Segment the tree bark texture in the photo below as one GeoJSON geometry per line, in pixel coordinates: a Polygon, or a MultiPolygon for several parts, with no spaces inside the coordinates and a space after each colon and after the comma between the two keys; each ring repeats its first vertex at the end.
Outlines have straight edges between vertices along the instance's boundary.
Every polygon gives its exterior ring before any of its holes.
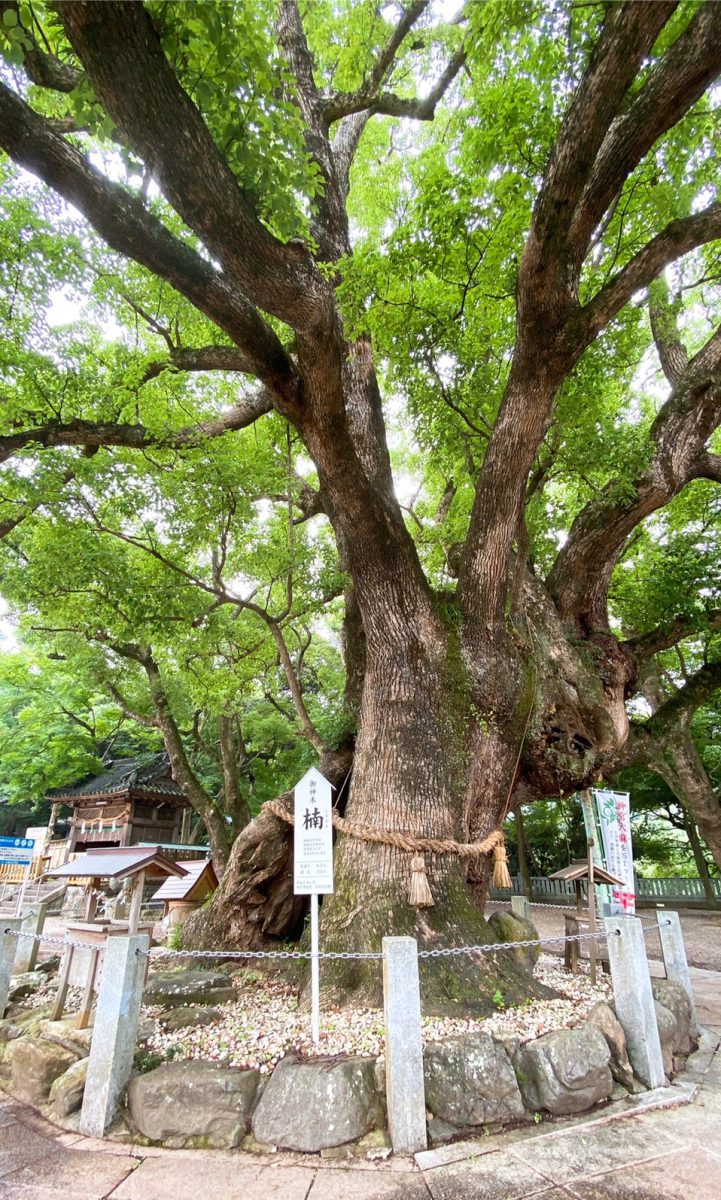
{"type": "MultiPolygon", "coordinates": [[[[346,210],[349,165],[365,124],[376,110],[427,121],[465,62],[465,48],[450,60],[438,86],[420,102],[402,100],[387,91],[396,53],[426,5],[410,4],[360,92],[329,98],[318,89],[299,9],[293,0],[281,3],[278,35],[295,82],[295,97],[325,188],[313,216],[314,249],[297,240],[282,244],[260,220],[166,56],[150,15],[141,3],[107,3],[61,2],[56,7],[83,74],[126,145],[144,162],[170,205],[205,248],[205,256],[174,235],[133,194],[106,178],[17,93],[0,81],[0,147],[75,205],[109,246],[168,282],[227,334],[238,354],[238,369],[258,378],[260,392],[201,436],[217,436],[259,418],[271,406],[297,430],[317,468],[322,499],[350,580],[345,633],[349,706],[358,713],[355,747],[319,748],[321,769],[337,787],[353,771],[343,802],[349,818],[366,829],[464,841],[482,839],[502,822],[518,789],[540,797],[572,794],[613,770],[630,735],[625,702],[638,686],[639,656],[609,629],[607,602],[612,571],[635,527],[694,478],[719,473],[705,446],[721,417],[721,338],[717,333],[690,362],[677,352],[664,359],[681,365],[652,429],[650,461],[623,500],[612,487],[580,513],[545,583],[526,560],[522,532],[528,481],[552,419],[559,389],[584,352],[626,303],[677,258],[721,233],[718,204],[661,230],[584,305],[579,287],[592,233],[650,147],[684,116],[721,69],[721,4],[705,4],[635,90],[636,78],[676,5],[631,2],[609,5],[594,52],[569,104],[540,186],[518,271],[516,344],[505,394],[479,473],[454,596],[434,596],[396,498],[372,347],[366,338],[351,340],[344,326],[329,265],[352,252],[346,210]]],[[[322,904],[323,944],[328,949],[379,949],[383,934],[411,933],[426,948],[493,941],[481,914],[489,863],[465,866],[452,855],[426,856],[434,907],[416,910],[407,902],[411,855],[393,847],[340,836],[336,856],[336,893],[322,904]]],[[[187,924],[188,935],[201,944],[264,948],[301,931],[305,902],[290,890],[290,829],[265,811],[237,837],[212,906],[187,924]]],[[[476,960],[432,960],[424,986],[440,1004],[489,992],[493,976],[518,993],[516,969],[476,955],[476,960]]],[[[30,444],[152,444],[140,425],[96,430],[48,427],[20,431],[3,451],[30,444]]],[[[663,768],[691,797],[698,827],[721,862],[716,803],[698,790],[691,745],[682,745],[663,768]]],[[[367,965],[342,963],[324,973],[334,994],[378,995],[377,977],[367,965]]],[[[194,787],[158,689],[155,708],[180,782],[194,787]]],[[[196,797],[217,856],[227,853],[212,810],[196,797]]],[[[237,792],[231,759],[227,760],[226,789],[237,792]]],[[[213,357],[207,354],[186,367],[203,370],[213,357]]]]}

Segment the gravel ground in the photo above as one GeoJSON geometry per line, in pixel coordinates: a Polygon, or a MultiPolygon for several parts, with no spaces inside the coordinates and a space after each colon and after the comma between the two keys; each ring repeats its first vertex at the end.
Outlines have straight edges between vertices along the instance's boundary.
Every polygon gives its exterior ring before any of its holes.
{"type": "MultiPolygon", "coordinates": [[[[679,909],[689,965],[721,972],[721,914],[699,909],[679,909]]],[[[564,911],[546,907],[534,907],[532,909],[532,919],[541,937],[559,936],[564,934],[564,911]]],[[[647,946],[649,957],[656,959],[662,958],[658,936],[652,929],[647,935],[647,946]]],[[[637,914],[641,919],[652,920],[657,910],[653,908],[640,908],[637,914]]],[[[491,902],[487,907],[488,913],[509,907],[501,902],[491,902]]],[[[562,954],[562,950],[549,947],[551,953],[562,954]]]]}
{"type": "MultiPolygon", "coordinates": [[[[299,1009],[294,989],[282,981],[269,979],[252,971],[240,970],[234,976],[238,999],[222,1007],[223,1019],[209,1026],[192,1026],[169,1032],[165,1030],[161,1009],[144,1009],[144,1014],[156,1020],[156,1033],[143,1045],[147,1053],[165,1059],[201,1059],[246,1068],[259,1068],[262,1074],[270,1070],[289,1052],[303,1059],[349,1054],[380,1056],[384,1048],[384,1022],[382,1010],[367,1009],[321,1010],[321,1044],[316,1048],[311,1041],[309,1012],[299,1009]]],[[[486,1032],[505,1042],[525,1042],[551,1031],[580,1024],[599,1000],[611,998],[610,980],[603,976],[594,988],[585,974],[574,977],[560,967],[556,958],[542,954],[535,971],[537,978],[560,994],[558,998],[528,1003],[506,1010],[500,1002],[498,1012],[484,1019],[423,1017],[424,1043],[472,1032],[486,1032]]]]}

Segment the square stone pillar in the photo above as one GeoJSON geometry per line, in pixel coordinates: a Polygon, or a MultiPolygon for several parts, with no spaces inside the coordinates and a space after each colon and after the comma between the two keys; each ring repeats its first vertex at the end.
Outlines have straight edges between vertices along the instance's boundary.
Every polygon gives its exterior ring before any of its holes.
{"type": "Polygon", "coordinates": [[[626,1035],[628,1056],[635,1073],[648,1088],[662,1087],[665,1082],[661,1047],[642,925],[639,919],[627,916],[605,917],[605,926],[617,1017],[626,1035]]]}
{"type": "Polygon", "coordinates": [[[7,1007],[10,979],[14,971],[14,964],[18,946],[18,939],[15,935],[21,928],[21,918],[0,917],[0,1020],[4,1015],[7,1007]]]}
{"type": "Polygon", "coordinates": [[[384,955],[383,972],[385,1023],[385,1060],[386,1090],[389,1130],[393,1149],[396,1153],[411,1154],[427,1148],[427,1139],[418,958],[416,940],[410,937],[384,937],[382,943],[384,955]]]}
{"type": "Polygon", "coordinates": [[[121,1095],[131,1077],[150,939],[147,934],[128,936],[110,936],[106,944],[79,1128],[81,1132],[92,1136],[103,1137],[115,1117],[121,1095]]]}
{"type": "Polygon", "coordinates": [[[33,970],[35,966],[39,949],[39,941],[36,936],[42,931],[45,919],[45,910],[42,904],[37,904],[26,910],[21,919],[21,933],[34,936],[21,937],[18,941],[14,967],[14,973],[19,974],[33,970]]]}
{"type": "Polygon", "coordinates": [[[697,1017],[695,999],[687,959],[680,920],[678,912],[666,909],[658,911],[657,915],[662,953],[667,978],[682,985],[690,998],[692,1024],[697,1028],[697,1017]]]}

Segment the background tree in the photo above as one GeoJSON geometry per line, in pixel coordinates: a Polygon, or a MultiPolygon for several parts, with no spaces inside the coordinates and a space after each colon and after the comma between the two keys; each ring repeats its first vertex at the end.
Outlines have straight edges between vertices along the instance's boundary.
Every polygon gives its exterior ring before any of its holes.
{"type": "MultiPolygon", "coordinates": [[[[620,628],[609,610],[609,591],[636,534],[684,493],[721,477],[712,439],[721,414],[716,256],[721,227],[713,161],[717,113],[713,83],[721,67],[721,9],[716,4],[469,5],[450,23],[421,1],[379,13],[373,4],[299,6],[287,0],[277,6],[114,3],[2,4],[10,70],[0,88],[0,143],[10,158],[15,264],[39,259],[39,294],[57,265],[133,332],[101,347],[90,331],[70,331],[43,354],[32,335],[37,303],[10,269],[5,303],[20,310],[6,373],[12,398],[0,447],[36,481],[38,450],[58,457],[46,506],[13,475],[11,553],[61,509],[66,491],[99,470],[118,494],[132,493],[128,452],[203,455],[222,437],[241,455],[236,430],[285,421],[316,471],[308,504],[330,522],[344,584],[345,707],[354,728],[316,738],[322,769],[340,786],[353,762],[346,812],[362,830],[476,841],[496,829],[513,802],[570,793],[617,769],[630,735],[626,702],[637,692],[648,658],[688,637],[688,620],[620,628]],[[64,257],[42,248],[59,210],[22,171],[30,171],[83,218],[62,216],[64,257]],[[667,380],[662,390],[644,388],[637,371],[653,343],[667,380]],[[390,457],[397,429],[412,424],[418,450],[390,457]],[[254,391],[232,376],[224,404],[209,372],[228,371],[256,380],[254,391]],[[672,299],[652,289],[650,321],[646,290],[663,277],[672,299]]],[[[324,935],[328,948],[375,946],[391,924],[426,943],[491,936],[477,905],[485,893],[486,864],[437,853],[426,860],[436,906],[419,913],[406,902],[411,856],[393,846],[342,837],[337,848],[337,894],[323,906],[324,935]]],[[[288,896],[288,828],[266,811],[237,838],[203,935],[260,945],[295,917],[288,896]]],[[[646,742],[716,677],[710,661],[646,722],[646,742]]],[[[339,964],[333,982],[347,993],[377,988],[369,970],[339,964]]],[[[264,621],[281,658],[279,589],[271,567],[264,621]]],[[[443,999],[451,984],[442,961],[431,961],[426,991],[443,999]]],[[[175,530],[153,516],[155,549],[173,558],[175,530]]],[[[137,508],[125,514],[134,544],[152,541],[137,508]]],[[[229,592],[248,611],[248,591],[229,592]]],[[[467,987],[479,992],[475,963],[467,987]]]]}

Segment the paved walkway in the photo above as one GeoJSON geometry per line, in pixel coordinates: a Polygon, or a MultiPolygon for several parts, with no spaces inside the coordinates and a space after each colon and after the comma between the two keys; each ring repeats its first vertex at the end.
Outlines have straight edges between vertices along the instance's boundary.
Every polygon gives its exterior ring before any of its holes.
{"type": "Polygon", "coordinates": [[[696,1075],[682,1086],[660,1090],[655,1096],[656,1107],[625,1114],[623,1101],[603,1113],[552,1127],[543,1126],[428,1151],[414,1160],[398,1158],[382,1163],[352,1162],[285,1155],[261,1159],[241,1152],[179,1151],[136,1147],[62,1132],[30,1109],[0,1095],[0,1200],[217,1200],[448,1200],[690,1200],[718,1200],[721,1196],[721,1050],[712,1055],[721,1033],[721,975],[694,969],[693,976],[700,1021],[713,1031],[695,1061],[696,1075]],[[678,1104],[694,1093],[693,1102],[678,1104]]]}

